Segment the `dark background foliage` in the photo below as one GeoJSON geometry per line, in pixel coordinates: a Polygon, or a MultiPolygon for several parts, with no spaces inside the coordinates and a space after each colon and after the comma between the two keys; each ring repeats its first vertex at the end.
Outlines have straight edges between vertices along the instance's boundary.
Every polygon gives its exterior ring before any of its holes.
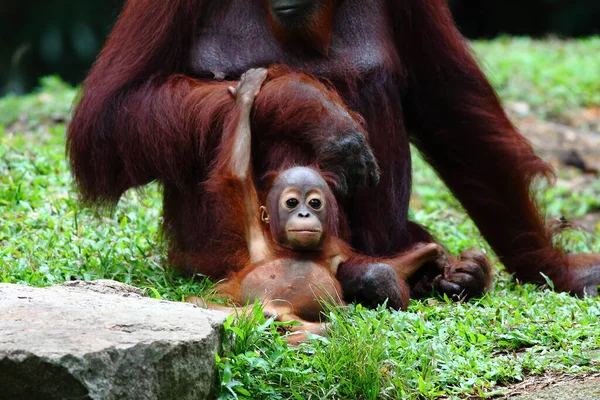
{"type": "MultiPolygon", "coordinates": [[[[37,84],[39,77],[50,74],[58,74],[67,81],[74,84],[79,83],[94,60],[122,5],[123,0],[1,0],[0,5],[0,94],[9,92],[22,93],[30,90],[37,84]]],[[[600,33],[600,0],[449,0],[451,6],[460,28],[465,35],[472,38],[488,38],[503,34],[541,36],[551,34],[562,36],[580,36],[600,33]]]]}
{"type": "Polygon", "coordinates": [[[453,13],[462,32],[467,36],[473,38],[490,38],[502,34],[540,36],[551,34],[562,36],[583,36],[600,33],[600,1],[596,0],[449,0],[453,13]]]}

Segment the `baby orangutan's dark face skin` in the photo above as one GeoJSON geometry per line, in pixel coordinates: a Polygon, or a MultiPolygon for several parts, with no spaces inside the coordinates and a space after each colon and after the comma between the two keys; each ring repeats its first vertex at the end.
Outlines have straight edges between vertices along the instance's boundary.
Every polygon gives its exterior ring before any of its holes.
{"type": "Polygon", "coordinates": [[[326,236],[327,207],[325,194],[329,189],[324,179],[315,171],[309,168],[297,167],[285,171],[277,177],[268,195],[267,202],[267,208],[270,215],[278,217],[271,219],[271,231],[273,239],[282,246],[297,251],[319,251],[326,236]]]}

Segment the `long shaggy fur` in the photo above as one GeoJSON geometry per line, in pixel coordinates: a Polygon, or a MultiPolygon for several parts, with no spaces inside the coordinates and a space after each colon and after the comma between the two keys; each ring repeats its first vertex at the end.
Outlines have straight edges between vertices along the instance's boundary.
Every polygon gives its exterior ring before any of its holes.
{"type": "MultiPolygon", "coordinates": [[[[529,143],[514,129],[503,111],[497,97],[453,23],[445,0],[346,0],[338,3],[330,31],[339,46],[348,35],[355,35],[349,51],[361,52],[359,58],[340,53],[324,60],[310,55],[279,53],[272,55],[278,62],[303,66],[302,73],[271,67],[269,80],[256,100],[252,128],[258,139],[253,141],[254,168],[259,175],[293,166],[313,164],[317,145],[334,133],[354,128],[350,122],[361,118],[383,175],[377,188],[339,199],[343,211],[340,230],[348,232],[354,249],[370,255],[384,256],[396,253],[429,236],[424,230],[407,219],[411,182],[409,135],[463,205],[508,269],[523,281],[541,282],[543,272],[562,290],[580,290],[580,285],[570,273],[569,265],[583,258],[569,258],[552,247],[551,237],[529,192],[532,179],[551,175],[551,168],[535,155],[529,143]],[[372,53],[381,55],[380,67],[368,69],[349,60],[368,58],[372,53]],[[356,36],[353,28],[359,18],[376,42],[360,42],[367,33],[356,36]],[[350,116],[332,113],[327,102],[345,108],[350,116]],[[318,76],[318,80],[304,73],[309,71],[318,76]]],[[[218,15],[210,0],[129,0],[96,64],[84,84],[81,98],[68,133],[67,148],[74,176],[86,202],[114,204],[125,190],[156,180],[163,182],[165,231],[171,239],[171,259],[188,272],[201,272],[216,279],[225,276],[246,249],[237,239],[222,239],[221,224],[222,209],[204,184],[224,127],[232,119],[233,100],[226,89],[231,83],[200,80],[192,77],[190,57],[194,39],[205,37],[200,22],[218,15]]],[[[235,2],[236,7],[248,7],[237,24],[253,24],[247,17],[265,13],[262,2],[235,2]]],[[[254,40],[263,50],[272,40],[272,32],[260,28],[254,40]]],[[[327,23],[315,21],[314,30],[327,34],[327,23]]],[[[227,49],[229,36],[223,35],[220,45],[227,49]]],[[[211,22],[216,26],[231,22],[224,20],[211,22]]]]}
{"type": "Polygon", "coordinates": [[[552,168],[536,156],[529,142],[518,133],[505,114],[495,92],[475,62],[466,43],[456,28],[446,5],[441,1],[416,0],[412,1],[394,1],[391,17],[396,20],[410,15],[410,23],[396,25],[397,45],[410,77],[407,106],[407,124],[416,145],[460,201],[505,265],[520,280],[530,282],[543,282],[541,271],[558,283],[562,282],[567,263],[565,255],[552,247],[551,234],[547,229],[530,193],[531,182],[536,178],[552,178],[552,168]]]}

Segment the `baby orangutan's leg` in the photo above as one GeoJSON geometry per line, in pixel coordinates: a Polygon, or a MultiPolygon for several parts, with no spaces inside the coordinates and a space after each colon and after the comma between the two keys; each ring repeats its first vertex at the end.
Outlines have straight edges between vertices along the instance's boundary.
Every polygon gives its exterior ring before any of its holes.
{"type": "Polygon", "coordinates": [[[194,296],[185,299],[186,302],[191,303],[201,308],[219,311],[229,314],[234,315],[240,315],[240,312],[244,309],[240,306],[239,308],[226,306],[216,303],[209,302],[205,302],[202,298],[194,296]]]}
{"type": "MultiPolygon", "coordinates": [[[[212,293],[215,298],[226,300],[228,304],[238,304],[241,297],[240,288],[240,283],[238,276],[234,275],[230,279],[222,281],[215,286],[212,293]]],[[[186,297],[185,301],[193,304],[201,308],[205,308],[224,312],[233,315],[240,315],[242,308],[238,308],[205,301],[201,298],[196,296],[186,297]]]]}
{"type": "Polygon", "coordinates": [[[308,341],[307,333],[313,334],[321,336],[326,336],[331,326],[331,323],[315,322],[309,322],[292,313],[291,308],[281,307],[272,307],[266,307],[263,312],[266,317],[273,318],[277,321],[282,322],[288,322],[295,321],[300,323],[302,325],[294,325],[281,327],[281,333],[288,333],[285,340],[291,345],[297,345],[308,341]]]}
{"type": "MultiPolygon", "coordinates": [[[[312,322],[306,321],[295,315],[289,307],[272,306],[266,305],[263,310],[263,315],[267,318],[272,318],[276,321],[281,322],[285,322],[296,321],[302,324],[282,327],[279,328],[280,334],[289,333],[285,338],[289,345],[296,345],[307,342],[307,333],[325,336],[330,329],[330,323],[312,322]]],[[[215,303],[206,302],[200,297],[193,296],[186,298],[186,302],[191,303],[199,307],[223,312],[236,317],[248,317],[251,313],[252,307],[233,307],[225,306],[215,303]]]]}
{"type": "Polygon", "coordinates": [[[426,264],[435,263],[441,272],[448,262],[448,256],[444,248],[440,245],[436,243],[419,243],[412,248],[388,261],[387,261],[394,269],[400,279],[406,280],[409,278],[419,270],[426,264]]]}

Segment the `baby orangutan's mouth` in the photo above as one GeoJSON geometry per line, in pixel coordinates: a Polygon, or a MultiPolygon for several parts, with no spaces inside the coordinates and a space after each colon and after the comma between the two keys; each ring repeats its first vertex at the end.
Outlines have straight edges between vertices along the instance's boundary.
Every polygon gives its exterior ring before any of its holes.
{"type": "Polygon", "coordinates": [[[288,232],[299,233],[321,233],[321,231],[319,230],[311,230],[307,229],[299,230],[301,229],[296,229],[294,230],[288,230],[288,232]]]}

